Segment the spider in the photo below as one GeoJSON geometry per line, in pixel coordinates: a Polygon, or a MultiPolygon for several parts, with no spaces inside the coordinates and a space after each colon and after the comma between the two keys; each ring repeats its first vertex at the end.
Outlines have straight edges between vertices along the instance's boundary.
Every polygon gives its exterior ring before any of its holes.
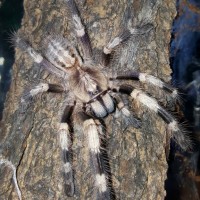
{"type": "Polygon", "coordinates": [[[170,95],[175,99],[178,97],[178,90],[165,83],[156,77],[147,74],[134,71],[114,76],[110,73],[106,72],[106,66],[108,66],[110,61],[110,56],[114,50],[133,35],[138,35],[147,33],[152,29],[152,25],[146,24],[139,27],[125,30],[117,36],[109,41],[103,50],[101,63],[97,63],[93,58],[90,41],[80,17],[76,4],[73,0],[64,0],[71,13],[77,39],[80,43],[83,51],[83,56],[81,56],[78,50],[64,37],[52,34],[48,35],[43,41],[43,45],[46,49],[41,53],[35,51],[29,43],[19,35],[17,33],[14,38],[16,46],[22,50],[28,53],[35,63],[42,67],[52,74],[63,80],[63,84],[59,85],[43,83],[39,84],[23,95],[20,103],[25,104],[32,98],[45,92],[50,92],[61,93],[66,91],[70,97],[70,101],[63,112],[58,132],[59,136],[59,143],[62,151],[63,169],[65,184],[65,189],[67,196],[73,196],[75,192],[74,177],[71,156],[71,144],[72,146],[71,136],[73,132],[73,124],[78,123],[83,127],[83,132],[87,139],[91,164],[91,170],[93,175],[95,187],[97,190],[97,199],[111,199],[112,193],[110,188],[109,175],[107,168],[107,163],[104,157],[104,150],[102,147],[102,138],[104,134],[103,125],[103,120],[109,115],[119,111],[124,118],[131,118],[132,125],[138,128],[142,125],[139,120],[133,117],[131,113],[123,101],[122,94],[129,96],[135,101],[145,106],[150,110],[160,116],[167,125],[169,133],[173,133],[173,137],[183,150],[186,150],[189,146],[188,138],[182,132],[176,119],[154,99],[141,90],[134,87],[130,84],[121,83],[122,82],[128,80],[138,81],[152,85],[164,91],[170,95]],[[116,84],[117,80],[121,80],[120,84],[116,84]]]}

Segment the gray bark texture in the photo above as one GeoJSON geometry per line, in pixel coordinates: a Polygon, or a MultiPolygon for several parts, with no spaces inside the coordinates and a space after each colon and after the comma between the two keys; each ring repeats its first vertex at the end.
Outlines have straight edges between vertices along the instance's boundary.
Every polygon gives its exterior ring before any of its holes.
{"type": "MultiPolygon", "coordinates": [[[[94,189],[91,173],[86,141],[81,131],[75,131],[73,142],[73,164],[76,188],[75,196],[71,198],[65,196],[63,188],[63,178],[61,172],[61,164],[60,151],[57,134],[59,120],[63,108],[66,104],[67,94],[44,94],[37,98],[26,108],[24,114],[21,110],[20,99],[24,91],[40,82],[55,83],[61,83],[58,79],[33,63],[28,55],[16,48],[15,61],[12,73],[12,83],[7,96],[1,128],[0,138],[1,142],[0,156],[11,161],[16,166],[19,186],[22,193],[22,198],[26,200],[35,200],[94,199],[92,194],[94,189]]],[[[131,70],[136,70],[157,76],[170,83],[169,48],[171,36],[171,27],[176,13],[175,0],[106,0],[102,1],[88,0],[76,1],[91,40],[92,46],[97,59],[100,52],[105,44],[125,27],[148,23],[152,23],[154,27],[150,32],[144,35],[133,37],[115,51],[111,64],[107,68],[115,73],[131,70]]],[[[129,98],[129,106],[142,121],[142,129],[136,129],[131,126],[127,126],[121,118],[116,119],[111,115],[104,120],[107,128],[107,147],[112,180],[116,199],[155,200],[164,199],[166,194],[164,184],[166,179],[167,165],[165,151],[167,141],[165,124],[160,118],[142,106],[135,103],[129,98]]],[[[25,12],[20,31],[30,42],[36,50],[42,49],[41,42],[47,32],[53,32],[64,36],[78,46],[70,19],[70,15],[62,0],[48,0],[32,1],[24,0],[24,6],[25,12]]],[[[0,199],[18,199],[12,180],[12,171],[8,167],[0,165],[0,199]]],[[[168,105],[168,99],[154,88],[133,83],[137,86],[146,90],[161,101],[163,105],[168,105]]]]}

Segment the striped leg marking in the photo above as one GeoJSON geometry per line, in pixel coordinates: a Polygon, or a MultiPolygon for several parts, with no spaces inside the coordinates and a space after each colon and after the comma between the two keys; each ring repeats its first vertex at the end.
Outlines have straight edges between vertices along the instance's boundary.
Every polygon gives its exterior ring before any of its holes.
{"type": "Polygon", "coordinates": [[[141,126],[141,121],[133,116],[132,114],[127,108],[124,104],[124,103],[120,96],[116,95],[115,94],[115,98],[117,103],[117,107],[122,114],[122,115],[124,119],[127,124],[127,125],[131,125],[130,124],[134,126],[136,128],[140,128],[141,126]]]}
{"type": "Polygon", "coordinates": [[[108,191],[107,186],[107,180],[104,167],[105,164],[104,163],[103,157],[100,151],[100,140],[98,131],[95,123],[93,119],[89,119],[83,122],[84,133],[88,136],[88,141],[90,150],[90,154],[94,172],[95,172],[95,185],[98,189],[99,193],[100,196],[104,196],[108,191]]]}
{"type": "Polygon", "coordinates": [[[87,61],[87,59],[90,60],[92,59],[92,50],[88,34],[85,32],[85,28],[83,24],[79,15],[79,12],[75,3],[74,0],[65,0],[66,3],[71,12],[72,16],[72,18],[76,33],[77,37],[79,38],[83,49],[84,57],[87,61]]]}
{"type": "Polygon", "coordinates": [[[107,45],[103,48],[102,63],[105,67],[106,66],[108,65],[110,60],[110,56],[114,49],[129,38],[131,34],[129,30],[124,30],[124,31],[114,38],[109,41],[107,45]]]}
{"type": "Polygon", "coordinates": [[[70,157],[70,153],[69,149],[71,145],[71,142],[69,132],[69,128],[67,123],[61,123],[60,126],[59,132],[59,136],[60,146],[62,151],[63,167],[63,172],[65,184],[65,191],[68,197],[69,196],[73,196],[74,194],[74,187],[73,172],[72,167],[70,162],[71,158],[70,157]]]}
{"type": "Polygon", "coordinates": [[[129,74],[125,75],[117,76],[109,79],[112,80],[133,80],[140,81],[140,82],[155,86],[156,87],[160,88],[171,95],[173,97],[171,98],[177,99],[178,97],[178,93],[177,89],[174,88],[168,84],[167,84],[158,78],[151,75],[145,73],[135,72],[129,72],[129,74]]]}
{"type": "Polygon", "coordinates": [[[83,122],[83,130],[85,135],[87,136],[88,144],[90,152],[91,168],[93,171],[95,178],[95,186],[98,190],[98,195],[100,199],[110,199],[110,191],[108,187],[108,177],[106,171],[106,166],[104,158],[101,151],[101,140],[99,136],[99,134],[98,127],[93,119],[89,116],[82,112],[80,112],[79,115],[81,118],[83,122]]]}
{"type": "Polygon", "coordinates": [[[97,118],[102,118],[106,116],[114,111],[115,107],[113,100],[113,98],[107,93],[103,95],[98,97],[94,100],[91,102],[86,103],[89,105],[90,105],[92,110],[94,114],[97,118]]]}
{"type": "Polygon", "coordinates": [[[57,68],[51,63],[47,60],[39,53],[34,50],[27,41],[26,41],[22,39],[17,34],[15,35],[14,35],[15,45],[23,51],[24,51],[29,54],[33,61],[43,67],[52,74],[56,75],[57,77],[64,78],[65,76],[65,74],[62,68],[57,68]]]}
{"type": "Polygon", "coordinates": [[[141,35],[146,33],[150,31],[153,27],[153,25],[151,24],[147,24],[145,25],[140,27],[128,29],[125,30],[113,39],[112,38],[104,48],[103,51],[102,63],[105,67],[106,66],[109,64],[110,55],[113,51],[115,49],[121,44],[126,41],[126,40],[130,38],[131,35],[141,35]]]}
{"type": "Polygon", "coordinates": [[[67,122],[69,122],[74,108],[74,104],[73,106],[68,106],[66,107],[62,117],[60,126],[59,131],[59,141],[62,152],[63,168],[63,172],[65,184],[65,191],[68,197],[69,195],[70,197],[74,195],[74,189],[75,191],[74,182],[73,171],[71,163],[71,154],[70,150],[71,146],[71,139],[70,135],[69,126],[67,122]]]}
{"type": "Polygon", "coordinates": [[[48,35],[43,41],[43,45],[46,49],[45,51],[45,55],[52,64],[57,68],[68,73],[71,67],[75,66],[74,65],[77,61],[78,59],[79,64],[82,65],[82,60],[79,55],[76,49],[76,48],[73,47],[67,39],[61,36],[56,35],[54,34],[50,34],[52,35],[48,35]]]}
{"type": "Polygon", "coordinates": [[[103,53],[107,55],[107,54],[111,54],[113,50],[123,42],[127,40],[130,36],[131,34],[129,30],[125,30],[116,37],[110,40],[106,46],[104,47],[103,52],[103,53]]]}
{"type": "Polygon", "coordinates": [[[191,142],[187,135],[182,132],[178,123],[173,116],[169,113],[162,107],[158,104],[158,103],[154,98],[150,97],[140,90],[136,89],[133,87],[129,85],[122,85],[118,88],[113,89],[114,92],[119,92],[124,93],[129,95],[136,101],[142,104],[152,111],[159,115],[165,122],[167,125],[168,123],[168,130],[172,132],[173,132],[173,136],[174,140],[178,143],[183,150],[186,150],[191,147],[191,142]]]}
{"type": "Polygon", "coordinates": [[[22,104],[23,103],[38,95],[39,94],[46,92],[51,92],[60,93],[64,91],[63,87],[58,85],[53,84],[41,83],[39,84],[29,91],[30,92],[25,93],[21,99],[22,104]]]}

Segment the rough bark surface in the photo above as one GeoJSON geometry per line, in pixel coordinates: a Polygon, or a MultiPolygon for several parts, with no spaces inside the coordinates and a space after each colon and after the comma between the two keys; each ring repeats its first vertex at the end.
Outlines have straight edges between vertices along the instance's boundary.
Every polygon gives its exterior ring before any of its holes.
{"type": "MultiPolygon", "coordinates": [[[[28,55],[16,49],[16,61],[13,67],[12,83],[6,100],[3,119],[1,123],[1,132],[0,137],[1,143],[0,156],[9,159],[17,168],[17,175],[20,188],[24,199],[28,200],[32,199],[39,200],[68,199],[65,195],[63,189],[63,181],[61,170],[60,150],[57,138],[58,123],[62,109],[66,104],[67,94],[45,94],[34,100],[32,104],[25,109],[25,113],[21,113],[20,98],[24,90],[40,82],[61,83],[58,79],[44,71],[31,61],[28,55]]],[[[130,19],[130,26],[138,25],[143,20],[154,24],[154,29],[146,35],[133,37],[114,54],[112,63],[108,68],[114,72],[120,71],[135,70],[152,74],[170,82],[169,51],[171,25],[176,13],[174,0],[106,0],[102,1],[88,0],[77,1],[82,18],[86,25],[94,51],[98,58],[98,53],[109,40],[116,35],[122,28],[127,26],[127,19],[130,19]]],[[[122,119],[116,119],[111,116],[105,119],[105,123],[107,127],[108,153],[114,191],[117,199],[150,199],[154,200],[164,199],[165,195],[164,183],[166,178],[167,165],[165,156],[166,136],[166,127],[161,119],[143,107],[136,105],[130,101],[130,105],[139,118],[143,121],[141,130],[126,126],[122,119]]],[[[41,41],[47,32],[52,32],[63,35],[76,43],[68,11],[61,0],[50,0],[30,1],[24,0],[25,13],[20,31],[32,44],[35,49],[41,49],[41,41]]],[[[91,180],[90,167],[88,160],[87,144],[83,135],[80,131],[74,133],[73,150],[73,164],[75,176],[76,190],[76,196],[70,199],[94,199],[92,195],[94,186],[91,180]]],[[[0,166],[0,199],[17,199],[16,191],[11,181],[12,173],[8,167],[0,166]]],[[[149,88],[149,92],[158,96],[162,103],[166,104],[167,100],[153,88],[149,88]]]]}

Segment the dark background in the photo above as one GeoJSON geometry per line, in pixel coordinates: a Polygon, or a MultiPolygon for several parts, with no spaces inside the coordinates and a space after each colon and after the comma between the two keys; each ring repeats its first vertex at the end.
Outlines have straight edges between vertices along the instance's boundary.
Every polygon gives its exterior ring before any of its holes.
{"type": "Polygon", "coordinates": [[[0,58],[4,58],[4,64],[0,66],[0,121],[2,117],[3,104],[5,100],[6,94],[9,88],[11,77],[12,70],[12,66],[14,62],[14,49],[10,46],[12,46],[9,40],[12,32],[17,31],[17,30],[20,26],[21,20],[23,16],[23,1],[21,0],[2,0],[0,6],[0,54],[0,58]]]}

